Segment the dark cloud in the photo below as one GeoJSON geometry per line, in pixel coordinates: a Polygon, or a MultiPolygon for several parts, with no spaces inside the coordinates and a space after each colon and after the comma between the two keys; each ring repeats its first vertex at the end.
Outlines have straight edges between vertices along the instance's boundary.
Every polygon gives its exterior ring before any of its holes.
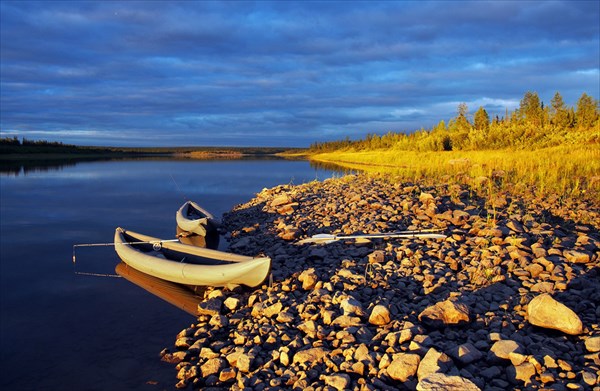
{"type": "Polygon", "coordinates": [[[314,141],[361,137],[370,132],[410,131],[454,117],[458,103],[466,102],[473,113],[481,105],[494,115],[516,108],[526,90],[536,91],[546,103],[558,90],[571,106],[583,92],[599,97],[599,4],[594,1],[556,1],[310,2],[220,2],[134,1],[39,2],[7,1],[0,2],[1,76],[1,134],[88,144],[145,145],[276,145],[305,146],[314,141]]]}

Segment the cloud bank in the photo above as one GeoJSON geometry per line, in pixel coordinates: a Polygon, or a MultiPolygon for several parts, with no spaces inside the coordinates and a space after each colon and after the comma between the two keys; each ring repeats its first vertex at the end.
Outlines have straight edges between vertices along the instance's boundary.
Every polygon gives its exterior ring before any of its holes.
{"type": "Polygon", "coordinates": [[[457,104],[465,102],[473,113],[481,105],[493,116],[515,108],[526,91],[536,91],[547,105],[556,91],[572,106],[584,91],[598,99],[600,80],[600,5],[595,1],[321,2],[163,2],[157,1],[63,2],[0,2],[1,75],[0,130],[5,135],[89,145],[134,145],[139,146],[224,145],[306,146],[315,141],[365,137],[365,133],[407,132],[455,117],[457,104]]]}

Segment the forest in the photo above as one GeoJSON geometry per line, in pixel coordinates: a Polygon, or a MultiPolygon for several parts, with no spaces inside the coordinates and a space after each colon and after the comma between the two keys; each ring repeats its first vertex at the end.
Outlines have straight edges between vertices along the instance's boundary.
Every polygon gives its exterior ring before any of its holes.
{"type": "Polygon", "coordinates": [[[479,107],[472,116],[466,103],[458,104],[457,115],[446,123],[443,119],[430,129],[421,129],[411,133],[389,132],[383,135],[369,134],[363,140],[352,140],[348,138],[337,141],[313,143],[309,149],[309,154],[314,154],[338,151],[363,151],[383,149],[392,149],[412,151],[460,151],[507,149],[537,149],[569,144],[587,144],[600,142],[599,117],[598,100],[583,92],[575,107],[567,107],[560,93],[556,92],[549,105],[543,103],[536,92],[527,91],[524,95],[518,108],[512,112],[507,111],[503,117],[496,116],[491,119],[484,107],[479,107]]]}

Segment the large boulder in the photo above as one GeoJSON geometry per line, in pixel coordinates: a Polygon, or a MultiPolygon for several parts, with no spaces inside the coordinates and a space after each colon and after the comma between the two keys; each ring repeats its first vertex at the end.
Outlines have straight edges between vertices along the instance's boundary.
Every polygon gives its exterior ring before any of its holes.
{"type": "Polygon", "coordinates": [[[448,299],[428,307],[419,314],[418,319],[422,322],[429,326],[436,327],[441,327],[451,325],[458,325],[468,323],[470,320],[469,308],[464,304],[454,301],[448,299]]]}
{"type": "Polygon", "coordinates": [[[528,320],[531,324],[539,327],[557,330],[572,335],[580,335],[583,331],[583,325],[581,320],[578,315],[565,305],[552,298],[549,294],[542,294],[537,296],[528,304],[527,311],[528,320]]]}

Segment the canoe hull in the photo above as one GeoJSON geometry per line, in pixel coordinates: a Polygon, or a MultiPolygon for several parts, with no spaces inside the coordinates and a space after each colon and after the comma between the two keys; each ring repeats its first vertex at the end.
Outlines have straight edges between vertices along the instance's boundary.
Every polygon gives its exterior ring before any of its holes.
{"type": "MultiPolygon", "coordinates": [[[[181,232],[190,237],[197,235],[208,239],[205,244],[210,245],[209,248],[217,248],[219,236],[218,229],[221,224],[215,217],[196,203],[192,201],[187,201],[180,207],[176,213],[176,218],[178,234],[181,232]]],[[[188,244],[195,244],[191,239],[188,244]]]]}
{"type": "Polygon", "coordinates": [[[256,258],[188,245],[175,242],[163,242],[158,238],[116,228],[114,241],[116,252],[123,261],[130,266],[142,272],[155,277],[180,284],[221,287],[226,286],[244,285],[253,288],[261,285],[269,277],[271,266],[271,259],[267,257],[256,258]],[[160,243],[160,253],[140,249],[141,245],[147,247],[152,245],[142,245],[132,244],[128,242],[137,242],[160,243]],[[185,263],[186,260],[200,260],[201,264],[195,263],[185,263]],[[166,259],[175,258],[179,260],[166,259]]]}

